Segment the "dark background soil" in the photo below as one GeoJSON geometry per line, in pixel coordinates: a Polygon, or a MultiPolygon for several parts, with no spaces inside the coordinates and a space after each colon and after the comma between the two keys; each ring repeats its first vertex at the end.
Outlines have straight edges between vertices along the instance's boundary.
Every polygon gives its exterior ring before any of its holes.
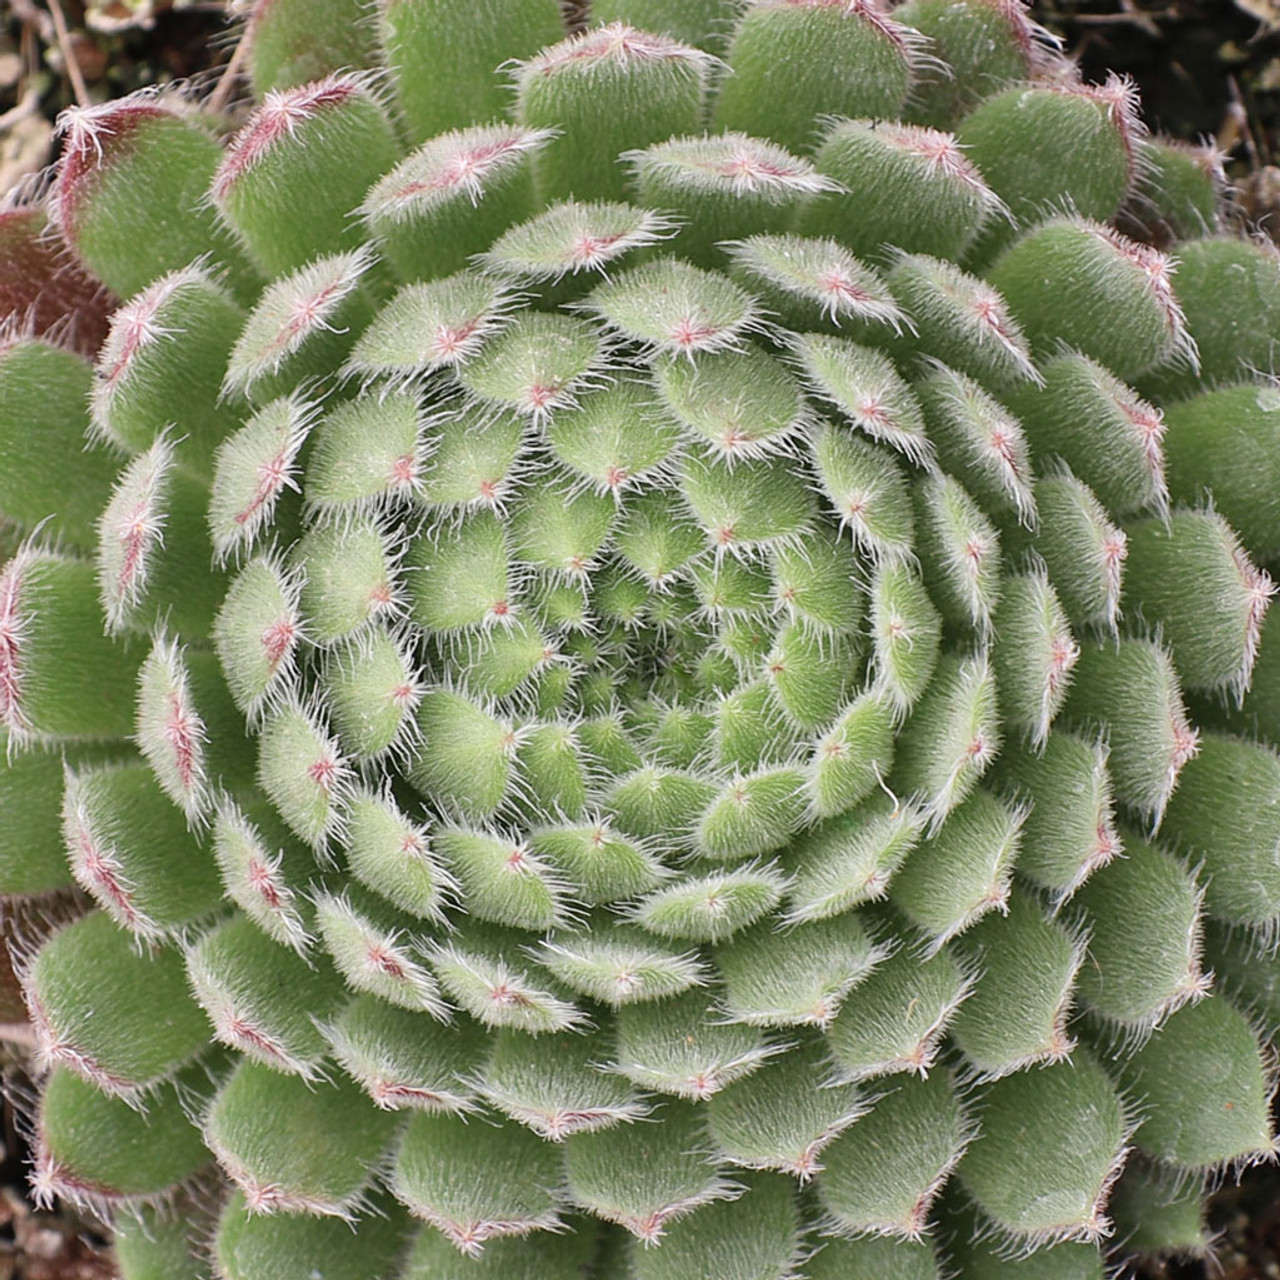
{"type": "MultiPolygon", "coordinates": [[[[1229,155],[1231,176],[1240,179],[1280,160],[1280,0],[1034,0],[1037,20],[1059,37],[1087,79],[1099,79],[1110,69],[1131,74],[1140,86],[1147,119],[1154,129],[1188,140],[1216,138],[1229,155]]],[[[34,92],[37,102],[27,109],[49,121],[78,95],[66,63],[73,60],[89,96],[98,101],[156,81],[217,76],[230,57],[232,45],[222,0],[0,0],[0,118],[34,92]],[[68,39],[58,41],[54,13],[61,12],[68,39]]],[[[581,0],[570,0],[570,8],[581,8],[581,0]]]]}
{"type": "Polygon", "coordinates": [[[1133,75],[1141,90],[1146,119],[1156,129],[1190,141],[1216,135],[1222,148],[1230,148],[1236,172],[1273,163],[1280,152],[1280,0],[1088,0],[1044,0],[1034,6],[1041,23],[1062,37],[1088,80],[1100,79],[1109,68],[1133,75]]]}
{"type": "MultiPolygon", "coordinates": [[[[1036,0],[1037,20],[1061,39],[1087,80],[1099,80],[1110,70],[1131,74],[1140,87],[1147,121],[1154,130],[1189,141],[1217,140],[1247,219],[1280,229],[1280,0],[1036,0]]],[[[100,101],[154,82],[192,78],[216,82],[224,73],[234,45],[220,0],[0,0],[0,193],[46,165],[57,149],[52,123],[60,109],[79,100],[100,101]]],[[[102,1253],[102,1238],[88,1225],[62,1214],[35,1213],[26,1197],[22,1142],[7,1106],[0,1129],[0,1280],[108,1280],[112,1273],[102,1253]]],[[[1264,1168],[1220,1189],[1210,1203],[1211,1224],[1220,1238],[1214,1262],[1172,1261],[1150,1265],[1139,1273],[1143,1280],[1280,1280],[1280,1175],[1264,1168]]],[[[7,1084],[21,1082],[20,1056],[0,1049],[0,1069],[7,1084]]]]}

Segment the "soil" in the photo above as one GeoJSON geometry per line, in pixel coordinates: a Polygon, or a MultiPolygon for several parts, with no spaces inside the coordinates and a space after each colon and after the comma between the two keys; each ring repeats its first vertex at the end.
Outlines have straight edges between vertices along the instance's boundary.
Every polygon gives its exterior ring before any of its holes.
{"type": "Polygon", "coordinates": [[[100,1225],[86,1221],[67,1208],[42,1211],[33,1205],[27,1184],[29,1168],[27,1144],[24,1137],[25,1125],[13,1100],[31,1097],[31,1085],[21,1064],[22,1047],[10,1044],[0,1047],[0,1082],[5,1098],[0,1126],[0,1280],[116,1280],[117,1273],[111,1258],[109,1243],[100,1225]]]}

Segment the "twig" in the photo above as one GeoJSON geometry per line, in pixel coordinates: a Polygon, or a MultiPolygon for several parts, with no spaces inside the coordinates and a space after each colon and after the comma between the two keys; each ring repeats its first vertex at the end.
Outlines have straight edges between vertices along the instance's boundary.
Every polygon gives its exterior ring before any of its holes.
{"type": "Polygon", "coordinates": [[[35,114],[39,108],[40,94],[36,87],[30,86],[25,92],[17,104],[7,111],[0,115],[0,133],[4,133],[25,119],[35,114]]]}
{"type": "Polygon", "coordinates": [[[10,1023],[0,1023],[0,1041],[31,1047],[35,1047],[37,1043],[36,1035],[29,1022],[12,1022],[10,1023]]]}
{"type": "Polygon", "coordinates": [[[240,38],[207,105],[210,112],[216,113],[222,111],[230,98],[248,52],[248,38],[247,34],[240,38]]]}
{"type": "Polygon", "coordinates": [[[70,35],[62,8],[60,0],[47,0],[57,36],[57,43],[78,104],[82,107],[91,106],[91,99],[82,72],[71,48],[70,35]]]}
{"type": "Polygon", "coordinates": [[[1156,18],[1168,18],[1177,16],[1176,10],[1171,8],[1153,13],[1139,10],[1131,0],[1121,0],[1121,12],[1097,14],[1074,14],[1071,20],[1082,26],[1127,25],[1137,27],[1152,37],[1159,38],[1161,33],[1156,18]]]}
{"type": "Polygon", "coordinates": [[[1251,169],[1256,171],[1262,164],[1246,106],[1235,75],[1226,77],[1231,96],[1227,111],[1227,117],[1222,132],[1224,136],[1229,136],[1232,131],[1228,126],[1233,126],[1236,134],[1245,147],[1249,163],[1251,169]]]}

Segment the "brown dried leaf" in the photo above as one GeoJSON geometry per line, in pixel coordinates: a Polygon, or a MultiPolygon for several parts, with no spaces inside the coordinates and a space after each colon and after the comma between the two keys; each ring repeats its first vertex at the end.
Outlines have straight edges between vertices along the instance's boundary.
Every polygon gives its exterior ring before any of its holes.
{"type": "Polygon", "coordinates": [[[1280,0],[1233,0],[1238,8],[1256,18],[1270,30],[1280,30],[1280,0]]]}
{"type": "Polygon", "coordinates": [[[43,169],[49,162],[52,153],[53,125],[41,115],[33,114],[15,122],[7,133],[0,134],[0,194],[7,192],[17,185],[20,180],[43,169]]]}

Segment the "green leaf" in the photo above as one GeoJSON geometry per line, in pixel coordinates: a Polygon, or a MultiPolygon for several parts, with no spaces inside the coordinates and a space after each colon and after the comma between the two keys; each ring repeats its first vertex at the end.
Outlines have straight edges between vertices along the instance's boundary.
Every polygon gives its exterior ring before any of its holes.
{"type": "Polygon", "coordinates": [[[959,1165],[959,1180],[982,1211],[1011,1243],[1028,1250],[1063,1240],[1095,1242],[1110,1231],[1105,1212],[1106,1196],[1123,1163],[1129,1126],[1121,1098],[1101,1067],[1082,1050],[1072,1060],[1012,1074],[980,1091],[975,1102],[979,1133],[959,1165]]]}

